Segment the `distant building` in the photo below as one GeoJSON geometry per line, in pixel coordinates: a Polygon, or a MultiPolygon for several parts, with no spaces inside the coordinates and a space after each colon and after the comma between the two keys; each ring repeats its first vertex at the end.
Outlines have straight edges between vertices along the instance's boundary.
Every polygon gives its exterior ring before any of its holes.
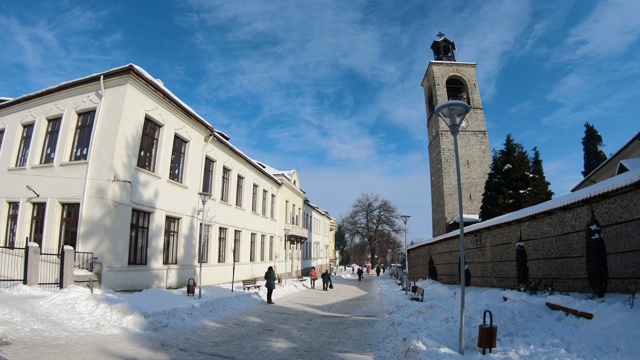
{"type": "MultiPolygon", "coordinates": [[[[262,278],[268,266],[274,266],[281,276],[297,276],[306,265],[301,253],[305,244],[319,243],[320,250],[328,247],[333,240],[328,231],[333,220],[326,211],[308,207],[314,221],[301,221],[308,202],[296,171],[278,171],[252,159],[231,144],[229,137],[219,131],[140,67],[131,64],[101,73],[74,80],[24,96],[0,101],[0,228],[4,234],[0,246],[24,247],[26,240],[55,251],[66,244],[81,252],[93,252],[102,288],[121,290],[183,287],[191,277],[199,281],[199,259],[202,254],[202,285],[229,283],[232,279],[262,278]],[[212,196],[203,207],[199,196],[202,191],[212,196]],[[200,245],[200,226],[204,216],[204,238],[200,245]]],[[[315,251],[307,257],[319,265],[327,262],[326,252],[315,251]]]]}

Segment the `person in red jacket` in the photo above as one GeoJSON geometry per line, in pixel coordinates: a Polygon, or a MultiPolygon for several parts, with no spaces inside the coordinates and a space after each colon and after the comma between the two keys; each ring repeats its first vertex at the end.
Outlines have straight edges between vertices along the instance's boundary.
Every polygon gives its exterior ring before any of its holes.
{"type": "Polygon", "coordinates": [[[315,289],[315,283],[318,275],[316,270],[313,266],[310,272],[311,286],[312,289],[315,289]]]}

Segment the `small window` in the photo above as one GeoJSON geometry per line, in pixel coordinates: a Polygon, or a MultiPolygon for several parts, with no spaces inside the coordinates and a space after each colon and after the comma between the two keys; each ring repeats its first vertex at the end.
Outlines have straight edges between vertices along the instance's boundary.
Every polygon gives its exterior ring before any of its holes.
{"type": "Polygon", "coordinates": [[[264,261],[265,255],[265,249],[266,235],[261,235],[260,252],[260,261],[264,261]]]}
{"type": "Polygon", "coordinates": [[[229,202],[229,194],[230,178],[231,170],[225,167],[223,167],[222,175],[221,188],[221,200],[225,202],[229,202]]]}
{"type": "Polygon", "coordinates": [[[184,164],[185,162],[187,142],[181,138],[175,135],[174,139],[171,158],[170,171],[169,178],[174,181],[181,183],[183,182],[184,164]]]}
{"type": "Polygon", "coordinates": [[[76,203],[71,203],[69,204],[62,204],[62,209],[60,229],[60,235],[59,244],[58,248],[62,248],[62,246],[70,246],[77,250],[76,246],[77,236],[79,217],[79,213],[80,205],[76,203]]]}
{"type": "Polygon", "coordinates": [[[78,119],[75,130],[71,156],[69,161],[74,161],[87,160],[88,155],[95,115],[95,111],[96,110],[78,114],[78,119]]]}
{"type": "Polygon", "coordinates": [[[32,213],[30,234],[29,241],[37,243],[42,249],[43,241],[44,226],[46,203],[33,203],[32,213]]]}
{"type": "Polygon", "coordinates": [[[9,202],[8,207],[7,224],[5,236],[5,246],[7,247],[14,248],[16,244],[17,226],[18,217],[19,211],[19,202],[9,202]]]}
{"type": "Polygon", "coordinates": [[[236,206],[241,207],[242,207],[243,203],[243,193],[244,179],[245,178],[240,175],[237,176],[236,201],[236,206]]]}
{"type": "Polygon", "coordinates": [[[252,212],[256,213],[258,204],[257,205],[258,199],[258,195],[259,187],[257,184],[253,184],[252,199],[252,212]]]}
{"type": "Polygon", "coordinates": [[[155,168],[157,152],[160,130],[160,126],[154,122],[147,118],[145,118],[143,126],[137,163],[137,166],[148,171],[155,172],[155,168]]]}
{"type": "Polygon", "coordinates": [[[26,166],[29,153],[30,145],[32,137],[34,124],[30,124],[28,125],[24,125],[20,141],[20,143],[15,165],[17,167],[21,167],[26,166]]]}
{"type": "Polygon", "coordinates": [[[227,229],[223,227],[219,228],[219,232],[218,255],[218,263],[225,263],[226,255],[226,243],[227,229]]]}
{"type": "Polygon", "coordinates": [[[41,156],[41,164],[50,164],[54,162],[60,125],[61,121],[61,117],[57,118],[48,120],[46,134],[41,156]]]}
{"type": "MultiPolygon", "coordinates": [[[[204,228],[204,237],[202,238],[202,242],[199,251],[199,256],[200,262],[204,263],[208,263],[209,244],[209,240],[211,228],[211,225],[205,225],[204,228]]],[[[200,227],[201,231],[202,227],[200,227]]]]}
{"type": "Polygon", "coordinates": [[[267,214],[267,204],[268,192],[267,190],[263,190],[262,195],[262,216],[266,216],[267,214]]]}
{"type": "Polygon", "coordinates": [[[173,265],[177,264],[178,245],[179,223],[179,219],[171,217],[166,217],[165,225],[164,240],[163,264],[168,265],[173,265]]]}
{"type": "Polygon", "coordinates": [[[205,162],[203,178],[202,192],[207,192],[205,193],[213,194],[214,167],[215,162],[209,158],[205,158],[205,162]]]}
{"type": "Polygon", "coordinates": [[[149,233],[150,213],[137,210],[132,210],[132,214],[130,228],[129,260],[128,265],[146,265],[147,261],[147,249],[149,233]]]}
{"type": "Polygon", "coordinates": [[[256,252],[256,238],[257,234],[253,233],[251,233],[250,254],[250,261],[253,262],[255,261],[256,257],[255,258],[256,252]]]}
{"type": "Polygon", "coordinates": [[[241,231],[239,230],[235,230],[234,235],[234,249],[233,247],[234,262],[239,262],[240,260],[240,253],[241,235],[241,231]]]}

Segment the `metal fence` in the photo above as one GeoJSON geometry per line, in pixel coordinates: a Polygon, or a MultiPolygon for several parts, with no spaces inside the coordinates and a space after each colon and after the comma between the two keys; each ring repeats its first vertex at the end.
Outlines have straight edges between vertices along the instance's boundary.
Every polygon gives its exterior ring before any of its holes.
{"type": "Polygon", "coordinates": [[[40,255],[39,280],[38,284],[40,287],[52,289],[62,289],[62,271],[64,264],[64,252],[58,252],[55,250],[47,249],[43,249],[40,255]]]}
{"type": "Polygon", "coordinates": [[[25,257],[27,253],[26,248],[22,247],[10,247],[0,246],[0,287],[11,287],[17,284],[25,283],[26,272],[25,265],[26,264],[25,257]]]}
{"type": "Polygon", "coordinates": [[[75,252],[75,268],[82,269],[92,272],[93,272],[93,263],[95,259],[92,252],[75,252]]]}

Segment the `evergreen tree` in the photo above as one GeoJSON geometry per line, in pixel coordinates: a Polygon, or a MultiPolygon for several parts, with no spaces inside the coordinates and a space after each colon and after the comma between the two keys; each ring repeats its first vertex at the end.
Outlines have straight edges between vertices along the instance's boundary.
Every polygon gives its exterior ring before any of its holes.
{"type": "Polygon", "coordinates": [[[510,133],[508,134],[502,150],[493,152],[491,168],[485,185],[480,212],[480,220],[486,220],[549,200],[553,194],[550,190],[550,184],[545,178],[539,151],[534,147],[534,157],[530,158],[527,152],[522,145],[514,141],[510,133]]]}
{"type": "Polygon", "coordinates": [[[350,264],[351,256],[348,251],[348,243],[344,229],[344,225],[341,223],[336,227],[335,238],[335,248],[340,254],[340,265],[346,265],[350,264]]]}
{"type": "Polygon", "coordinates": [[[531,168],[530,177],[531,183],[529,197],[525,205],[526,208],[552,199],[553,193],[550,189],[550,184],[546,179],[543,169],[539,151],[536,146],[533,149],[534,155],[531,161],[531,168]]]}
{"type": "Polygon", "coordinates": [[[584,178],[588,175],[607,159],[606,153],[599,149],[603,146],[603,141],[601,136],[595,128],[595,127],[587,122],[585,124],[585,134],[582,139],[584,164],[584,170],[582,174],[584,178]]]}

